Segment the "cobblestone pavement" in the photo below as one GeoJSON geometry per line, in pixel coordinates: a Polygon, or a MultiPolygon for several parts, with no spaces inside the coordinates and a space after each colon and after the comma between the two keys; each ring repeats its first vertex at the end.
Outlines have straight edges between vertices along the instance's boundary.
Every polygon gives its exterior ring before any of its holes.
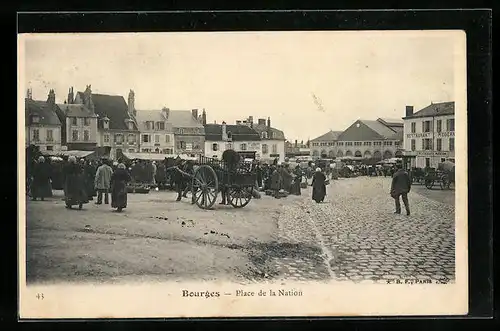
{"type": "Polygon", "coordinates": [[[267,196],[252,201],[242,210],[218,205],[215,210],[201,210],[186,201],[175,203],[175,192],[155,192],[129,195],[129,207],[122,213],[114,213],[105,205],[97,206],[92,203],[85,205],[82,211],[65,209],[59,195],[46,202],[27,202],[27,276],[29,281],[65,281],[176,280],[226,280],[242,284],[265,281],[274,282],[299,281],[352,281],[385,282],[389,279],[435,280],[445,278],[454,280],[454,222],[453,191],[431,192],[416,187],[409,195],[412,216],[393,214],[394,203],[388,194],[391,179],[380,177],[361,177],[334,181],[328,186],[325,203],[317,204],[311,200],[311,188],[303,189],[301,195],[277,199],[267,196]]]}
{"type": "Polygon", "coordinates": [[[299,243],[316,244],[320,247],[323,264],[316,260],[276,261],[280,268],[284,263],[289,269],[295,265],[304,265],[298,273],[292,268],[290,273],[292,277],[300,280],[333,279],[339,281],[387,282],[389,280],[453,281],[455,276],[454,217],[454,207],[449,197],[454,195],[453,191],[440,192],[448,195],[447,203],[436,201],[441,199],[427,198],[428,191],[417,189],[409,194],[411,216],[393,214],[395,202],[389,197],[390,179],[360,177],[333,181],[327,188],[328,195],[325,203],[317,204],[310,199],[311,189],[304,190],[305,199],[297,199],[293,201],[293,206],[282,213],[279,219],[279,233],[281,240],[299,243]]]}

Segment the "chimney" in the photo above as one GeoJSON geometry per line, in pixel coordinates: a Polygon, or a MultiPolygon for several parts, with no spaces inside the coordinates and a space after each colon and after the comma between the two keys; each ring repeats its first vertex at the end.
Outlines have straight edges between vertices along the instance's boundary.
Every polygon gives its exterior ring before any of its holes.
{"type": "Polygon", "coordinates": [[[206,117],[206,113],[205,109],[203,109],[202,116],[202,123],[203,125],[207,124],[206,117]]]}
{"type": "Polygon", "coordinates": [[[29,88],[27,90],[26,98],[32,100],[32,90],[33,89],[29,88]]]}
{"type": "Polygon", "coordinates": [[[270,116],[269,118],[268,116],[267,123],[267,127],[270,128],[271,126],[270,116]]]}
{"type": "Polygon", "coordinates": [[[241,120],[236,120],[236,125],[241,125],[241,120]]]}
{"type": "Polygon", "coordinates": [[[406,117],[414,115],[413,114],[413,106],[406,106],[406,117]]]}
{"type": "Polygon", "coordinates": [[[261,125],[266,125],[266,120],[264,119],[258,119],[258,123],[259,127],[261,125]]]}
{"type": "Polygon", "coordinates": [[[53,89],[52,88],[49,92],[47,102],[48,103],[53,106],[55,105],[55,93],[53,89]]]}
{"type": "Polygon", "coordinates": [[[248,119],[248,123],[251,128],[253,128],[253,116],[249,116],[248,119]]]}
{"type": "Polygon", "coordinates": [[[165,107],[163,107],[162,110],[162,115],[168,120],[170,109],[165,107]]]}
{"type": "Polygon", "coordinates": [[[87,85],[86,89],[84,93],[84,105],[93,112],[95,111],[93,102],[92,97],[91,85],[87,85]]]}
{"type": "Polygon", "coordinates": [[[295,140],[295,147],[298,147],[298,140],[295,140]]]}
{"type": "Polygon", "coordinates": [[[198,109],[192,109],[192,115],[194,119],[197,119],[198,117],[198,109]]]}
{"type": "Polygon", "coordinates": [[[70,87],[69,89],[67,101],[68,104],[73,104],[74,102],[74,98],[73,87],[70,87]]]}
{"type": "Polygon", "coordinates": [[[227,133],[226,124],[224,120],[221,125],[222,131],[222,139],[223,141],[227,141],[227,133]]]}
{"type": "Polygon", "coordinates": [[[128,112],[133,115],[136,116],[135,101],[135,94],[133,90],[131,89],[130,88],[128,99],[128,112]]]}

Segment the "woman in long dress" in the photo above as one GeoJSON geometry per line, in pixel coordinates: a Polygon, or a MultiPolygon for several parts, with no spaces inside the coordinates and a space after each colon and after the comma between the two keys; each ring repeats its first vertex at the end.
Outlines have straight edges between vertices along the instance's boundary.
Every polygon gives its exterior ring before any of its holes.
{"type": "Polygon", "coordinates": [[[68,159],[68,163],[65,168],[64,172],[65,178],[65,198],[66,208],[71,209],[73,205],[78,205],[79,209],[82,209],[83,204],[85,204],[89,202],[87,194],[85,190],[85,182],[83,177],[84,175],[81,165],[76,162],[76,157],[70,156],[68,159]]]}
{"type": "Polygon", "coordinates": [[[52,196],[51,179],[51,165],[45,161],[45,157],[40,156],[37,163],[35,164],[33,174],[33,181],[31,187],[32,200],[37,200],[39,197],[42,201],[46,198],[52,196]]]}
{"type": "Polygon", "coordinates": [[[313,190],[312,195],[312,199],[318,203],[323,202],[326,195],[326,177],[324,173],[322,173],[321,168],[317,168],[316,171],[313,176],[312,184],[313,190]]]}
{"type": "Polygon", "coordinates": [[[116,171],[114,171],[111,177],[111,208],[117,208],[117,211],[120,212],[127,207],[127,183],[131,182],[131,177],[126,169],[126,167],[123,163],[119,163],[117,167],[116,171]]]}

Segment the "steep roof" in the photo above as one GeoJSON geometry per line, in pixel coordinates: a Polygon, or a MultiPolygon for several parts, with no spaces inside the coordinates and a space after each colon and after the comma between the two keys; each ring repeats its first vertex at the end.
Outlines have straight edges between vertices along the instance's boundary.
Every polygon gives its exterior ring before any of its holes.
{"type": "MultiPolygon", "coordinates": [[[[275,128],[271,127],[270,130],[272,134],[272,137],[269,137],[269,139],[274,140],[285,140],[285,137],[284,132],[275,128]]],[[[254,124],[252,128],[254,130],[259,133],[259,136],[262,132],[266,132],[268,129],[267,125],[258,124],[254,124]]]]}
{"type": "MultiPolygon", "coordinates": [[[[166,118],[162,114],[161,110],[136,110],[135,119],[137,123],[139,130],[144,131],[151,130],[146,127],[146,122],[148,121],[159,122],[166,122],[166,118]]],[[[172,124],[170,123],[166,123],[165,130],[171,130],[172,128],[172,124]]]]}
{"type": "MultiPolygon", "coordinates": [[[[226,132],[231,132],[232,136],[232,141],[261,141],[260,136],[258,132],[251,128],[245,125],[226,125],[226,132]]],[[[205,124],[205,140],[210,141],[222,141],[222,124],[205,124]]]]}
{"type": "Polygon", "coordinates": [[[401,128],[404,124],[404,123],[402,119],[384,118],[379,118],[376,120],[383,123],[381,124],[383,124],[390,127],[397,127],[401,126],[401,128]]]}
{"type": "Polygon", "coordinates": [[[455,113],[455,102],[453,101],[451,102],[433,103],[422,109],[414,113],[413,115],[405,117],[403,119],[419,117],[428,117],[442,115],[451,115],[455,113]]]}
{"type": "Polygon", "coordinates": [[[337,140],[340,135],[341,133],[342,135],[342,131],[334,131],[330,130],[330,131],[318,137],[311,140],[311,142],[320,141],[333,141],[337,140]]]}
{"type": "Polygon", "coordinates": [[[56,113],[58,109],[58,105],[55,105],[55,110],[51,109],[50,105],[45,101],[39,101],[25,98],[25,120],[26,120],[25,124],[28,125],[32,124],[30,117],[34,115],[39,117],[39,124],[50,125],[61,125],[61,122],[58,117],[56,113]]]}
{"type": "MultiPolygon", "coordinates": [[[[99,118],[109,117],[109,128],[115,130],[128,130],[127,124],[127,120],[135,120],[128,114],[128,107],[123,96],[112,95],[96,94],[92,93],[92,99],[95,108],[95,112],[99,118]]],[[[78,96],[84,101],[83,92],[78,92],[78,96]]],[[[98,127],[102,129],[102,121],[98,121],[98,127]]]]}
{"type": "Polygon", "coordinates": [[[95,114],[84,105],[82,104],[58,104],[58,106],[62,111],[65,116],[70,117],[97,117],[97,115],[95,114]]]}
{"type": "Polygon", "coordinates": [[[168,114],[167,122],[172,124],[173,127],[188,128],[203,128],[203,124],[193,117],[191,110],[169,110],[169,116],[168,114]]]}
{"type": "Polygon", "coordinates": [[[358,120],[352,124],[352,125],[339,135],[338,140],[343,141],[360,141],[375,140],[392,139],[397,131],[392,129],[378,121],[374,120],[358,120]]]}

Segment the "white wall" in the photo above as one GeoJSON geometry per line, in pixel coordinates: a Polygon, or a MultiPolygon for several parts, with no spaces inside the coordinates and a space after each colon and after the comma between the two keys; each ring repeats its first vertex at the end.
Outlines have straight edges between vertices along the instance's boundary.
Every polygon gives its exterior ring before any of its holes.
{"type": "Polygon", "coordinates": [[[39,125],[37,126],[30,126],[27,131],[26,143],[34,145],[39,146],[41,151],[47,151],[47,146],[52,146],[52,150],[57,151],[61,150],[61,126],[43,125],[39,125]],[[52,129],[52,141],[47,140],[47,131],[52,129]],[[39,133],[39,140],[37,141],[34,140],[34,133],[37,129],[39,133]]]}
{"type": "Polygon", "coordinates": [[[262,140],[261,143],[260,157],[263,159],[274,159],[275,157],[270,156],[273,154],[279,154],[279,160],[280,162],[284,162],[285,158],[285,141],[283,140],[262,140]],[[264,145],[267,145],[267,153],[264,153],[264,145]],[[276,153],[274,153],[273,149],[273,145],[277,146],[276,147],[276,153]]]}
{"type": "Polygon", "coordinates": [[[260,158],[261,148],[261,141],[239,141],[235,142],[213,141],[205,141],[205,150],[204,155],[207,157],[216,157],[220,159],[224,151],[228,149],[232,149],[236,151],[245,151],[249,152],[254,151],[256,152],[256,158],[260,158]],[[215,151],[213,150],[213,144],[217,144],[219,150],[215,151]],[[246,144],[246,149],[242,149],[242,144],[246,144]]]}
{"type": "Polygon", "coordinates": [[[66,143],[83,143],[81,142],[89,143],[94,143],[98,142],[97,118],[89,118],[90,122],[88,126],[84,126],[84,118],[77,118],[77,125],[75,126],[72,125],[72,121],[74,117],[66,117],[66,143]],[[78,140],[73,141],[73,133],[74,129],[78,131],[78,140]],[[89,140],[84,140],[84,131],[89,131],[89,140]]]}

